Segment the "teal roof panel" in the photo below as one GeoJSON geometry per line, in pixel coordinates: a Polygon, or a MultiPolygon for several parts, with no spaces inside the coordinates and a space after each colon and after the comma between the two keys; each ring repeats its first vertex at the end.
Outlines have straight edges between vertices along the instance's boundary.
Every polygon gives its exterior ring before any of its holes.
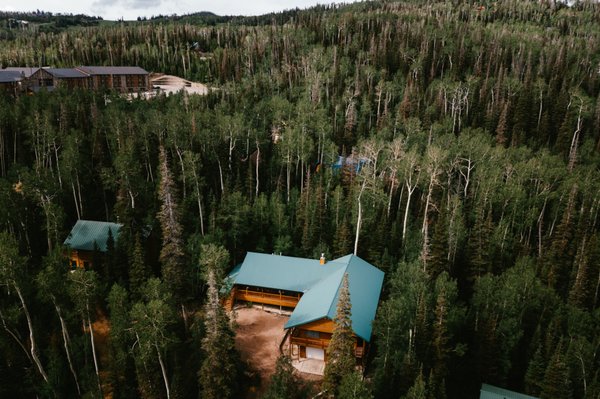
{"type": "Polygon", "coordinates": [[[300,292],[304,293],[311,288],[334,270],[332,268],[340,268],[345,265],[333,265],[329,263],[322,265],[317,260],[294,257],[248,252],[245,258],[241,268],[235,280],[236,284],[300,292]]]}
{"type": "Polygon", "coordinates": [[[537,399],[535,397],[515,392],[505,389],[483,383],[481,388],[480,395],[480,399],[537,399]]]}
{"type": "MultiPolygon", "coordinates": [[[[332,303],[337,303],[337,294],[346,269],[345,266],[334,271],[328,276],[320,281],[305,294],[301,298],[286,324],[284,328],[290,328],[308,323],[328,317],[331,312],[332,303]]],[[[335,317],[335,306],[332,313],[335,317]]]]}
{"type": "Polygon", "coordinates": [[[107,242],[110,231],[116,244],[122,224],[115,224],[117,223],[95,221],[83,220],[78,220],[68,236],[64,242],[64,245],[77,250],[93,251],[95,246],[102,252],[107,252],[107,242]]]}
{"type": "MultiPolygon", "coordinates": [[[[349,255],[350,257],[346,271],[349,277],[349,288],[352,307],[352,319],[353,329],[356,335],[367,341],[370,341],[372,330],[372,325],[377,309],[384,276],[383,272],[357,256],[353,255],[349,255]]],[[[337,305],[337,296],[328,317],[332,320],[335,316],[337,305]]]]}

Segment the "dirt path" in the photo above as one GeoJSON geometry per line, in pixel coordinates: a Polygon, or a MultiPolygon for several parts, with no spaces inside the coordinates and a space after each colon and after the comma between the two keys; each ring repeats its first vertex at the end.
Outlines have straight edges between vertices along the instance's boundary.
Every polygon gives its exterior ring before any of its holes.
{"type": "Polygon", "coordinates": [[[261,388],[264,389],[275,369],[276,361],[279,355],[279,345],[285,334],[284,325],[288,321],[288,316],[271,313],[255,308],[240,307],[236,311],[236,321],[238,325],[236,336],[236,347],[241,353],[242,359],[248,363],[260,376],[261,380],[261,388]]]}

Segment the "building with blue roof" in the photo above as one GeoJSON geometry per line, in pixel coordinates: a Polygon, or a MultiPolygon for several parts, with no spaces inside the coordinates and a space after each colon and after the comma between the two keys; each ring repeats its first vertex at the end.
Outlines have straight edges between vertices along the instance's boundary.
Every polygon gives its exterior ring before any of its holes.
{"type": "Polygon", "coordinates": [[[88,268],[93,266],[94,253],[103,253],[107,252],[110,238],[112,238],[114,244],[116,244],[122,225],[116,223],[85,220],[78,220],[65,240],[63,244],[68,249],[68,255],[72,269],[79,268],[88,268]]]}
{"type": "Polygon", "coordinates": [[[228,304],[232,307],[235,301],[275,306],[292,312],[284,328],[288,330],[290,354],[293,358],[313,358],[326,360],[326,349],[332,336],[334,324],[333,320],[336,314],[339,291],[344,275],[348,275],[350,296],[352,309],[352,327],[356,338],[355,353],[357,360],[362,361],[365,357],[372,333],[372,323],[375,317],[383,282],[384,272],[355,255],[349,255],[329,261],[294,257],[249,252],[241,265],[235,268],[226,279],[232,288],[228,304]]]}

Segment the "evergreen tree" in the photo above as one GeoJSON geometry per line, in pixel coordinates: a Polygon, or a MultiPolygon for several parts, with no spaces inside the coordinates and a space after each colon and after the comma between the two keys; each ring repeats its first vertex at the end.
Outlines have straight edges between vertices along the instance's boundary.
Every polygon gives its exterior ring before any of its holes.
{"type": "Polygon", "coordinates": [[[145,261],[144,252],[139,235],[135,239],[134,251],[129,255],[129,288],[134,298],[141,298],[142,288],[149,277],[151,277],[145,261]]]}
{"type": "Polygon", "coordinates": [[[572,391],[570,385],[569,371],[562,354],[562,345],[559,344],[545,371],[543,383],[543,389],[540,396],[541,399],[572,399],[572,391]]]}
{"type": "Polygon", "coordinates": [[[405,397],[403,398],[408,399],[427,399],[427,395],[426,384],[421,371],[417,376],[412,387],[408,391],[405,397]]]}
{"type": "Polygon", "coordinates": [[[373,397],[370,391],[366,385],[364,379],[357,371],[353,371],[342,378],[341,383],[339,387],[339,392],[336,398],[339,399],[372,399],[373,397]]]}
{"type": "Polygon", "coordinates": [[[334,319],[334,328],[331,340],[327,350],[327,362],[325,368],[323,384],[329,395],[336,396],[338,392],[342,379],[346,376],[354,372],[356,361],[354,355],[355,340],[352,329],[351,310],[351,301],[349,287],[348,275],[345,274],[339,290],[336,312],[334,319]]]}
{"type": "Polygon", "coordinates": [[[202,341],[202,345],[205,355],[199,374],[199,381],[201,388],[201,398],[212,399],[228,399],[237,397],[240,376],[239,367],[240,363],[239,356],[236,350],[234,340],[235,334],[231,327],[229,319],[219,300],[215,269],[211,267],[208,271],[207,282],[208,286],[207,297],[207,302],[205,306],[205,321],[206,335],[202,341]]]}
{"type": "Polygon", "coordinates": [[[333,257],[338,258],[346,255],[352,252],[352,233],[349,224],[345,217],[340,223],[338,228],[333,239],[333,257]]]}
{"type": "Polygon", "coordinates": [[[277,360],[275,372],[271,378],[270,383],[264,396],[263,399],[299,399],[305,396],[303,386],[301,381],[294,373],[294,369],[292,365],[291,360],[288,356],[280,355],[277,360]]]}
{"type": "Polygon", "coordinates": [[[531,395],[539,396],[543,388],[544,375],[546,367],[546,362],[543,356],[543,352],[541,346],[538,347],[528,366],[525,377],[525,384],[526,392],[531,395]]]}
{"type": "Polygon", "coordinates": [[[185,266],[185,258],[183,246],[182,229],[180,222],[179,208],[177,204],[175,183],[169,168],[165,150],[161,145],[160,150],[160,173],[159,196],[161,207],[157,217],[160,222],[162,231],[162,247],[160,253],[160,259],[162,266],[162,273],[163,281],[167,284],[175,299],[178,303],[182,304],[186,296],[186,284],[188,271],[185,266]]]}

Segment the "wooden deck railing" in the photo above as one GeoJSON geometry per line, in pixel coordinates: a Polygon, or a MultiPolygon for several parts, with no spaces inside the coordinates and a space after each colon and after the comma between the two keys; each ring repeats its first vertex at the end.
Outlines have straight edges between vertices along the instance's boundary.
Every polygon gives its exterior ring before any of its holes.
{"type": "Polygon", "coordinates": [[[311,347],[318,348],[326,349],[329,344],[330,340],[314,338],[301,337],[297,336],[292,336],[291,341],[292,344],[294,344],[311,347]]]}
{"type": "Polygon", "coordinates": [[[295,308],[298,303],[300,299],[300,294],[297,296],[293,296],[281,294],[263,292],[244,289],[239,289],[236,291],[235,298],[238,300],[250,302],[262,303],[271,305],[282,306],[288,307],[295,308]]]}

